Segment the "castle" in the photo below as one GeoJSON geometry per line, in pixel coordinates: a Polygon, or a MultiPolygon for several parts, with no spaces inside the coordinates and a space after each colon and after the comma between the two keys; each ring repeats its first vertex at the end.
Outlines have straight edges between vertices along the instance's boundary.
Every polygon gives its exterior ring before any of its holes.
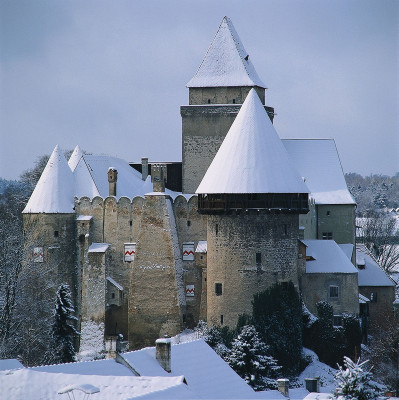
{"type": "Polygon", "coordinates": [[[250,313],[252,296],[278,282],[292,281],[300,292],[308,309],[315,314],[317,301],[324,300],[332,303],[337,324],[342,313],[359,314],[358,270],[355,266],[355,202],[347,189],[334,140],[301,139],[281,140],[273,126],[274,108],[265,105],[266,87],[259,77],[230,20],[225,16],[198,70],[188,84],[189,104],[181,107],[182,127],[182,163],[154,163],[143,157],[141,164],[131,165],[117,158],[84,154],[77,146],[68,162],[57,145],[23,213],[26,238],[31,228],[37,232],[37,238],[31,246],[30,268],[56,264],[48,278],[56,285],[66,281],[71,286],[80,322],[80,352],[95,346],[101,352],[106,336],[123,334],[132,349],[152,344],[157,337],[176,334],[185,327],[194,327],[200,319],[219,326],[235,326],[239,314],[250,313]]]}

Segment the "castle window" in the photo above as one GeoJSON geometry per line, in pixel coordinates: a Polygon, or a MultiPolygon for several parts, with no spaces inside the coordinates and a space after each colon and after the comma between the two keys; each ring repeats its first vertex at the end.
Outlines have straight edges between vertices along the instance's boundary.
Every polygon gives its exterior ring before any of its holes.
{"type": "Polygon", "coordinates": [[[83,244],[85,241],[85,235],[83,234],[82,233],[79,237],[79,242],[83,244]]]}
{"type": "Polygon", "coordinates": [[[215,294],[218,296],[222,295],[222,283],[215,283],[215,294]]]}
{"type": "Polygon", "coordinates": [[[323,232],[322,235],[322,239],[325,240],[331,240],[333,239],[333,235],[332,232],[323,232]]]}
{"type": "Polygon", "coordinates": [[[221,325],[223,325],[224,319],[223,315],[220,316],[220,321],[221,325]]]}
{"type": "Polygon", "coordinates": [[[191,225],[191,221],[189,220],[187,220],[187,226],[190,227],[191,225]]]}
{"type": "Polygon", "coordinates": [[[330,216],[330,211],[327,211],[326,214],[328,216],[330,216]]]}
{"type": "Polygon", "coordinates": [[[54,231],[54,237],[59,237],[59,231],[55,230],[57,231],[54,231]]]}
{"type": "Polygon", "coordinates": [[[209,100],[208,98],[208,104],[212,103],[211,102],[210,98],[209,100]]]}
{"type": "Polygon", "coordinates": [[[218,234],[218,224],[216,224],[215,227],[215,233],[217,237],[218,234]]]}
{"type": "Polygon", "coordinates": [[[115,293],[112,293],[111,296],[112,299],[115,299],[115,293]]]}
{"type": "Polygon", "coordinates": [[[256,253],[256,265],[259,266],[260,266],[262,261],[261,258],[261,253],[256,253]]]}
{"type": "Polygon", "coordinates": [[[130,220],[129,223],[130,226],[132,226],[132,220],[130,220]]]}
{"type": "Polygon", "coordinates": [[[232,101],[234,105],[236,102],[236,100],[234,99],[232,101]]]}
{"type": "Polygon", "coordinates": [[[284,224],[284,233],[287,237],[288,233],[287,224],[284,224]]]}
{"type": "Polygon", "coordinates": [[[333,299],[337,299],[339,296],[339,287],[335,285],[330,285],[329,288],[329,298],[333,299]]]}

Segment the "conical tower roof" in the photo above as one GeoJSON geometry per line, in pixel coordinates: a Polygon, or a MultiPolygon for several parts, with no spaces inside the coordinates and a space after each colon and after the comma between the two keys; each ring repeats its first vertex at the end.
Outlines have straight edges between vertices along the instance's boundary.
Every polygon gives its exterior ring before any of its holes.
{"type": "Polygon", "coordinates": [[[193,78],[187,83],[186,87],[215,87],[238,86],[258,86],[263,88],[267,88],[258,76],[252,63],[230,19],[226,17],[224,17],[214,38],[199,68],[193,78]]]}
{"type": "Polygon", "coordinates": [[[57,145],[54,150],[23,212],[24,213],[74,213],[74,183],[73,174],[63,154],[58,145],[57,145]]]}
{"type": "Polygon", "coordinates": [[[77,145],[74,150],[69,159],[68,164],[73,173],[80,160],[83,155],[83,151],[80,149],[79,145],[77,145]]]}
{"type": "Polygon", "coordinates": [[[285,148],[271,122],[255,90],[253,88],[249,93],[215,157],[195,193],[202,194],[287,193],[309,193],[308,188],[292,163],[285,148]]]}

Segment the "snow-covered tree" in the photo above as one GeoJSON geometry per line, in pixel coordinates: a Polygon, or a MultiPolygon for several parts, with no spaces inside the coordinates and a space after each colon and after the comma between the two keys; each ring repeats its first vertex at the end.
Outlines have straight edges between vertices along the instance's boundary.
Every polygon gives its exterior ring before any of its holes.
{"type": "Polygon", "coordinates": [[[276,376],[281,367],[278,366],[276,360],[268,354],[269,347],[261,340],[254,326],[250,325],[246,325],[242,329],[239,335],[233,341],[232,346],[227,361],[232,368],[249,384],[256,390],[262,390],[266,388],[277,388],[276,376]]]}
{"type": "Polygon", "coordinates": [[[228,348],[224,343],[220,329],[214,326],[213,325],[209,327],[205,321],[199,321],[199,322],[195,330],[199,337],[203,338],[206,343],[213,348],[218,355],[225,360],[227,359],[230,350],[228,348]]]}
{"type": "Polygon", "coordinates": [[[74,309],[71,299],[71,294],[69,286],[67,284],[63,284],[58,287],[56,303],[54,311],[54,320],[51,331],[52,346],[50,348],[48,360],[54,359],[52,361],[56,363],[69,362],[74,361],[75,350],[74,347],[74,340],[79,333],[76,329],[74,325],[77,318],[73,315],[74,309]]]}
{"type": "Polygon", "coordinates": [[[335,380],[337,383],[337,387],[335,393],[335,397],[339,400],[373,400],[378,397],[380,390],[371,380],[372,376],[371,372],[365,366],[368,362],[368,360],[360,363],[360,361],[354,362],[349,357],[344,357],[344,367],[339,366],[339,370],[335,376],[335,380]]]}

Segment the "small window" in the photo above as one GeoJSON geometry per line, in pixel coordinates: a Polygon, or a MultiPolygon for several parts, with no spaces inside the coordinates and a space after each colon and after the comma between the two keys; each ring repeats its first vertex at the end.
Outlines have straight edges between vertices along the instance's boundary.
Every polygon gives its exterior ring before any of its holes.
{"type": "Polygon", "coordinates": [[[262,261],[261,258],[261,253],[256,253],[256,265],[259,266],[260,266],[262,261]]]}
{"type": "Polygon", "coordinates": [[[327,211],[326,214],[328,216],[330,216],[330,211],[327,211]]]}
{"type": "Polygon", "coordinates": [[[224,319],[223,315],[220,316],[220,321],[221,325],[223,325],[224,319]]]}
{"type": "Polygon", "coordinates": [[[191,221],[189,220],[187,220],[187,226],[190,227],[191,225],[191,221]]]}
{"type": "Polygon", "coordinates": [[[339,327],[343,326],[343,322],[342,317],[341,315],[334,315],[333,318],[333,326],[339,327]]]}
{"type": "Polygon", "coordinates": [[[287,224],[284,224],[284,233],[286,237],[288,235],[288,231],[287,224]]]}
{"type": "Polygon", "coordinates": [[[373,302],[377,302],[377,294],[376,292],[372,292],[370,295],[370,301],[373,302]]]}
{"type": "Polygon", "coordinates": [[[218,224],[216,224],[215,227],[215,233],[217,237],[218,234],[218,224]]]}
{"type": "Polygon", "coordinates": [[[84,243],[85,241],[85,235],[83,234],[82,233],[79,237],[79,241],[80,243],[84,243]]]}
{"type": "Polygon", "coordinates": [[[339,296],[339,287],[334,285],[330,285],[332,286],[329,286],[329,297],[332,298],[338,298],[339,296]]]}
{"type": "Polygon", "coordinates": [[[234,105],[236,102],[236,100],[234,99],[232,101],[234,105]]]}
{"type": "Polygon", "coordinates": [[[115,299],[115,295],[114,291],[111,295],[111,298],[114,299],[115,299]]]}
{"type": "Polygon", "coordinates": [[[211,102],[210,98],[209,100],[208,98],[208,104],[212,103],[211,102]]]}
{"type": "Polygon", "coordinates": [[[322,235],[322,239],[325,240],[331,240],[333,239],[333,235],[332,232],[323,232],[322,235]]]}
{"type": "Polygon", "coordinates": [[[59,237],[59,231],[55,230],[57,231],[54,231],[54,237],[59,237]]]}
{"type": "Polygon", "coordinates": [[[130,220],[129,223],[130,226],[132,226],[132,220],[130,220]]]}
{"type": "Polygon", "coordinates": [[[218,296],[222,295],[222,283],[215,283],[215,294],[218,296]]]}

